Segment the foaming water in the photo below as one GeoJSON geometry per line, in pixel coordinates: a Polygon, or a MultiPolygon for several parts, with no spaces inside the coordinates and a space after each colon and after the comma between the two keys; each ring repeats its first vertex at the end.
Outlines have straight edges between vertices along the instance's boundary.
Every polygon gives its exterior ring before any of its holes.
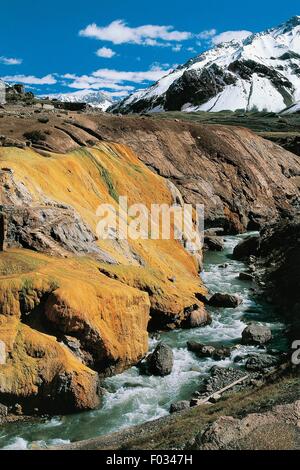
{"type": "MultiPolygon", "coordinates": [[[[135,366],[119,375],[106,379],[105,384],[106,391],[103,407],[99,410],[55,418],[41,423],[13,423],[2,427],[0,431],[0,448],[8,449],[26,449],[38,446],[52,446],[106,434],[167,415],[171,403],[183,399],[189,399],[194,391],[198,389],[201,382],[207,375],[212,365],[239,367],[233,362],[236,356],[242,356],[258,349],[252,346],[241,346],[234,350],[230,358],[217,362],[209,358],[200,359],[186,349],[186,341],[197,341],[214,345],[238,345],[242,331],[251,319],[271,327],[274,337],[272,346],[284,350],[285,344],[282,333],[284,327],[270,306],[254,299],[251,282],[238,279],[238,274],[246,269],[246,264],[230,259],[234,247],[244,235],[225,237],[225,250],[221,252],[210,252],[205,255],[204,272],[200,275],[210,292],[227,292],[242,296],[243,302],[237,309],[210,309],[213,320],[210,326],[189,330],[178,330],[162,334],[161,340],[173,347],[174,357],[174,365],[172,373],[166,377],[142,376],[135,366]],[[219,267],[226,263],[227,267],[219,267]]],[[[157,341],[150,340],[149,348],[154,349],[157,341]]]]}

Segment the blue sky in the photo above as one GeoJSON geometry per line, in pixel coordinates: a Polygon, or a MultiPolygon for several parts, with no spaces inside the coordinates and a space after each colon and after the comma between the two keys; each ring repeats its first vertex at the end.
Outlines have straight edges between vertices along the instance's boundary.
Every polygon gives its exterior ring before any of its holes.
{"type": "Polygon", "coordinates": [[[112,1],[86,0],[82,1],[54,0],[41,2],[34,0],[11,0],[0,6],[1,27],[0,32],[0,77],[10,81],[21,82],[38,93],[73,92],[84,88],[99,89],[110,94],[116,99],[121,97],[137,88],[141,88],[156,80],[168,70],[194,56],[225,38],[232,38],[232,33],[220,36],[224,32],[237,31],[234,36],[260,31],[278,24],[300,13],[299,0],[277,1],[252,0],[250,1],[226,0],[203,1],[199,0],[152,0],[145,2],[134,0],[112,1]]]}

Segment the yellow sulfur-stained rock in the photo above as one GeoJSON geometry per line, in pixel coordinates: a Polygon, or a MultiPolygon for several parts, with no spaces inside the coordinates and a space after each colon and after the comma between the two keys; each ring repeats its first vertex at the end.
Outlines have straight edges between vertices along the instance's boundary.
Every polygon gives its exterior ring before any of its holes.
{"type": "Polygon", "coordinates": [[[98,220],[96,213],[100,203],[109,203],[117,209],[119,196],[127,196],[128,204],[141,203],[150,209],[152,203],[172,205],[174,196],[165,180],[152,172],[125,146],[109,143],[99,143],[96,147],[79,149],[68,154],[52,154],[42,155],[30,149],[0,148],[0,202],[7,217],[6,251],[0,253],[0,339],[5,345],[7,354],[6,363],[0,366],[0,398],[6,402],[20,401],[25,407],[40,403],[41,408],[55,410],[73,410],[88,409],[98,406],[98,377],[117,373],[135,364],[146,355],[148,348],[148,327],[155,329],[179,327],[187,322],[185,311],[189,306],[198,305],[197,321],[200,326],[206,324],[209,318],[202,303],[196,299],[195,293],[206,293],[198,274],[202,254],[200,245],[194,256],[187,252],[178,240],[99,240],[96,231],[98,220]]]}

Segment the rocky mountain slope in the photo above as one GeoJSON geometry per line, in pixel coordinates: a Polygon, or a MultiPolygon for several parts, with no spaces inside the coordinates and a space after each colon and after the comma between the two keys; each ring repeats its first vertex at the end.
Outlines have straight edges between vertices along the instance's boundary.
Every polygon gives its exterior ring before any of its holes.
{"type": "Polygon", "coordinates": [[[101,399],[100,377],[121,371],[139,361],[147,352],[148,328],[155,330],[183,326],[204,325],[210,320],[202,302],[198,300],[206,291],[198,276],[202,259],[201,247],[192,257],[177,240],[98,240],[96,233],[97,218],[96,210],[100,202],[117,206],[119,195],[127,195],[129,204],[140,202],[149,207],[151,203],[182,204],[180,191],[187,202],[205,204],[207,225],[222,226],[230,233],[260,227],[267,221],[293,216],[299,195],[300,164],[298,157],[242,128],[200,125],[192,123],[142,118],[110,116],[106,114],[51,111],[32,107],[7,105],[0,113],[0,237],[0,303],[0,340],[6,347],[1,349],[0,384],[1,403],[20,403],[26,410],[70,411],[97,407],[101,399]]]}
{"type": "Polygon", "coordinates": [[[173,204],[174,191],[161,176],[156,175],[140,162],[130,149],[120,144],[99,143],[91,148],[80,148],[67,154],[41,153],[29,148],[0,147],[0,243],[0,289],[0,342],[6,346],[1,349],[0,382],[1,404],[19,403],[27,413],[37,407],[41,411],[64,412],[97,407],[100,401],[99,377],[118,372],[138,362],[148,351],[148,329],[150,319],[155,328],[172,328],[182,325],[189,326],[189,317],[195,309],[199,326],[210,320],[202,304],[194,295],[205,291],[198,276],[201,252],[190,255],[177,240],[98,240],[96,234],[97,217],[96,210],[100,203],[109,203],[116,207],[119,194],[128,196],[128,204],[140,202],[150,207],[151,202],[173,204]]]}
{"type": "Polygon", "coordinates": [[[300,99],[300,16],[295,16],[285,23],[261,33],[254,34],[242,42],[236,41],[221,44],[201,54],[161,79],[149,88],[137,92],[122,101],[111,108],[112,112],[131,113],[138,113],[150,111],[195,111],[199,110],[208,111],[234,110],[238,109],[249,110],[257,109],[278,112],[300,99]]]}
{"type": "Polygon", "coordinates": [[[285,110],[284,110],[282,114],[287,114],[300,113],[300,101],[297,102],[291,106],[289,107],[285,110]]]}
{"type": "Polygon", "coordinates": [[[70,93],[52,94],[46,96],[51,100],[57,100],[61,102],[80,103],[85,103],[95,108],[102,109],[100,110],[105,111],[113,105],[113,100],[107,95],[102,92],[98,91],[90,90],[81,90],[70,93]]]}
{"type": "Polygon", "coordinates": [[[25,119],[16,118],[14,114],[5,115],[5,119],[0,119],[0,134],[7,136],[2,145],[13,145],[26,146],[26,139],[24,135],[24,122],[28,132],[36,130],[42,133],[43,140],[34,141],[31,145],[41,151],[68,152],[82,145],[90,145],[102,139],[122,143],[133,149],[139,158],[156,173],[170,180],[178,187],[186,202],[194,204],[199,203],[205,205],[206,226],[223,226],[225,231],[234,233],[262,227],[265,222],[287,216],[297,209],[299,203],[300,167],[299,158],[276,145],[259,137],[247,129],[214,125],[202,125],[191,122],[112,116],[105,114],[98,115],[69,113],[68,118],[49,113],[47,124],[41,123],[34,112],[25,119]]]}

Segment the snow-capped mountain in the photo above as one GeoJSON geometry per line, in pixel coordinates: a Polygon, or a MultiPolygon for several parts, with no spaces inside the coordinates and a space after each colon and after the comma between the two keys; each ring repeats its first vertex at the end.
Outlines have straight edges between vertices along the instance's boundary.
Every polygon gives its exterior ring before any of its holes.
{"type": "Polygon", "coordinates": [[[289,114],[300,113],[300,101],[297,102],[283,111],[282,114],[289,114]]]}
{"type": "Polygon", "coordinates": [[[90,90],[80,90],[75,92],[69,93],[56,94],[46,95],[51,99],[56,99],[63,102],[75,102],[86,103],[91,106],[100,109],[104,111],[113,104],[113,100],[107,95],[102,92],[98,91],[90,90]]]}
{"type": "Polygon", "coordinates": [[[266,110],[276,112],[288,107],[300,99],[300,16],[296,16],[277,27],[250,36],[243,41],[233,41],[221,44],[188,61],[185,65],[179,67],[150,87],[135,93],[113,106],[110,111],[123,113],[155,111],[214,111],[243,109],[244,110],[266,110]]]}

